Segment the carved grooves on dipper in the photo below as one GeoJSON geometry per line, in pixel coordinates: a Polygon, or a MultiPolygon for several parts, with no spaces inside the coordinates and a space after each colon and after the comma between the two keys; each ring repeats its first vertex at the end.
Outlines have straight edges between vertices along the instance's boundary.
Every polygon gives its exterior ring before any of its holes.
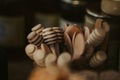
{"type": "Polygon", "coordinates": [[[31,29],[33,31],[29,33],[27,37],[29,43],[33,44],[39,47],[43,41],[42,32],[42,30],[45,28],[43,27],[39,24],[37,25],[31,29]]]}

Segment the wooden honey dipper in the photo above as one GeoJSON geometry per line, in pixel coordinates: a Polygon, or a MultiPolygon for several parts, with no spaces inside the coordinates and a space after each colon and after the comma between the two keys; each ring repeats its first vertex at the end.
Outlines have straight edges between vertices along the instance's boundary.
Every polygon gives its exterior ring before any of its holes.
{"type": "Polygon", "coordinates": [[[39,24],[35,26],[30,30],[36,32],[37,34],[42,35],[42,30],[45,28],[41,26],[43,25],[39,24]]]}
{"type": "Polygon", "coordinates": [[[96,54],[91,57],[90,62],[91,63],[89,63],[91,67],[96,67],[104,63],[107,58],[107,56],[105,52],[101,50],[97,52],[96,53],[96,54]]]}
{"type": "Polygon", "coordinates": [[[62,28],[58,27],[52,27],[52,29],[56,32],[57,38],[57,43],[55,45],[57,49],[58,52],[56,53],[60,54],[60,43],[64,42],[63,41],[63,32],[62,28]]]}
{"type": "Polygon", "coordinates": [[[95,47],[102,43],[105,38],[108,31],[108,28],[105,28],[109,26],[104,27],[103,25],[103,21],[100,19],[101,20],[96,20],[95,27],[95,28],[92,32],[87,40],[87,44],[95,46],[95,47]]]}
{"type": "Polygon", "coordinates": [[[39,47],[43,41],[43,39],[42,35],[39,35],[35,32],[30,32],[27,37],[29,43],[32,44],[33,44],[39,47]]]}
{"type": "Polygon", "coordinates": [[[49,45],[52,52],[54,54],[57,56],[58,53],[57,53],[55,45],[57,42],[57,35],[55,31],[51,28],[50,27],[48,28],[43,29],[43,35],[42,33],[44,41],[47,45],[49,45]]]}
{"type": "Polygon", "coordinates": [[[57,42],[59,43],[63,42],[63,30],[59,27],[52,27],[52,29],[56,32],[57,36],[57,42]]]}

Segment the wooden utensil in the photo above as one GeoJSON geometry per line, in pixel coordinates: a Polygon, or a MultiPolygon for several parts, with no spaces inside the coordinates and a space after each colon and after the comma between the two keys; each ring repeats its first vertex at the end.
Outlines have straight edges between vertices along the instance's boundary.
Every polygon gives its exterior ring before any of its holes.
{"type": "Polygon", "coordinates": [[[105,52],[103,51],[99,51],[94,55],[93,56],[90,60],[90,66],[92,67],[96,67],[104,63],[107,58],[107,56],[105,52]]]}
{"type": "Polygon", "coordinates": [[[43,41],[43,37],[42,36],[37,34],[38,33],[32,32],[28,34],[27,38],[29,43],[33,44],[39,47],[43,41]]]}
{"type": "Polygon", "coordinates": [[[37,48],[36,46],[32,44],[28,44],[25,48],[25,51],[28,57],[33,60],[33,54],[37,48]]]}
{"type": "Polygon", "coordinates": [[[73,60],[78,59],[79,59],[82,54],[83,54],[85,47],[85,42],[84,38],[83,33],[77,33],[75,38],[73,42],[73,59],[72,57],[73,60]]]}
{"type": "Polygon", "coordinates": [[[33,54],[33,58],[36,64],[43,67],[44,65],[45,67],[44,58],[45,60],[45,56],[46,54],[41,50],[43,49],[37,49],[33,54]]]}
{"type": "Polygon", "coordinates": [[[102,26],[103,21],[104,23],[103,19],[96,19],[94,27],[94,29],[97,28],[101,28],[102,26]]]}
{"type": "Polygon", "coordinates": [[[72,42],[68,34],[69,33],[64,32],[64,40],[67,48],[70,53],[72,54],[73,52],[72,42]]]}
{"type": "Polygon", "coordinates": [[[102,19],[97,19],[95,23],[94,29],[99,28],[101,28],[107,32],[109,32],[110,28],[109,24],[105,21],[102,19]]]}
{"type": "Polygon", "coordinates": [[[42,35],[42,31],[44,28],[41,24],[37,24],[39,25],[34,26],[31,30],[35,32],[39,35],[42,35]]]}
{"type": "Polygon", "coordinates": [[[60,52],[60,45],[63,41],[63,30],[59,27],[52,27],[52,29],[56,32],[57,38],[56,36],[57,40],[57,43],[55,43],[55,46],[57,50],[57,53],[59,56],[60,52]]]}
{"type": "Polygon", "coordinates": [[[74,44],[77,33],[76,31],[73,35],[72,40],[72,46],[73,50],[72,55],[74,55],[74,45],[73,47],[74,44]]]}
{"type": "Polygon", "coordinates": [[[51,51],[47,45],[43,43],[42,42],[41,47],[42,51],[46,54],[47,54],[51,53],[51,51]]]}
{"type": "Polygon", "coordinates": [[[85,25],[84,30],[85,41],[87,41],[90,35],[90,29],[86,26],[85,25]]]}
{"type": "Polygon", "coordinates": [[[77,24],[72,24],[74,25],[69,25],[65,32],[68,33],[69,37],[70,35],[70,39],[72,39],[74,32],[81,32],[80,27],[79,28],[77,24]]]}
{"type": "Polygon", "coordinates": [[[64,31],[66,31],[66,29],[67,29],[69,25],[65,23],[64,26],[64,31]]]}
{"type": "Polygon", "coordinates": [[[55,31],[51,28],[47,28],[43,29],[43,35],[42,33],[44,41],[48,46],[49,44],[49,46],[51,50],[54,55],[58,55],[57,50],[55,46],[55,44],[57,41],[57,34],[55,34],[55,31]]]}
{"type": "Polygon", "coordinates": [[[89,45],[98,46],[101,42],[102,44],[102,42],[104,39],[106,35],[106,31],[104,29],[100,28],[97,28],[93,30],[88,39],[87,42],[89,45]]]}
{"type": "Polygon", "coordinates": [[[84,56],[88,59],[91,57],[94,51],[94,47],[91,45],[87,44],[86,43],[85,48],[84,56]]]}
{"type": "Polygon", "coordinates": [[[57,65],[60,67],[64,67],[67,66],[70,61],[71,61],[71,57],[70,53],[66,52],[64,52],[60,54],[57,61],[57,65]]]}
{"type": "Polygon", "coordinates": [[[50,53],[46,56],[45,61],[45,63],[46,67],[55,66],[56,65],[57,57],[57,56],[52,53],[50,53]]]}

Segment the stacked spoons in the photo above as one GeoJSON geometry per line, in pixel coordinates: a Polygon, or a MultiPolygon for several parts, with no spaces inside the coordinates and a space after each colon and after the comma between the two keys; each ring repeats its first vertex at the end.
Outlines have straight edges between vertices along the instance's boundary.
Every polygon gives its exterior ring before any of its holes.
{"type": "Polygon", "coordinates": [[[83,54],[85,46],[85,43],[83,33],[79,26],[76,24],[72,25],[68,25],[70,26],[66,27],[65,33],[64,31],[64,37],[66,44],[67,47],[69,51],[72,55],[72,60],[74,60],[79,59],[82,54],[83,54]]]}

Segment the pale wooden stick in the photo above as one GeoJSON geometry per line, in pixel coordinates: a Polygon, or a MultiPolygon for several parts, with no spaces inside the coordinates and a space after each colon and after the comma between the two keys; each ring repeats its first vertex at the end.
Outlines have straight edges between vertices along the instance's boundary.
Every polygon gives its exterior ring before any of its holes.
{"type": "Polygon", "coordinates": [[[39,49],[35,51],[33,55],[33,58],[36,64],[40,66],[45,66],[44,62],[45,54],[41,49],[39,49]]]}
{"type": "Polygon", "coordinates": [[[65,67],[63,66],[69,65],[67,64],[71,61],[71,57],[70,53],[66,52],[64,52],[60,54],[57,61],[57,65],[60,67],[65,67]]]}
{"type": "Polygon", "coordinates": [[[33,54],[37,48],[36,46],[32,44],[28,44],[25,48],[26,55],[31,59],[33,60],[33,54]]]}
{"type": "Polygon", "coordinates": [[[46,67],[53,66],[55,66],[57,58],[57,56],[52,53],[51,53],[47,55],[45,59],[45,63],[46,67]]]}

